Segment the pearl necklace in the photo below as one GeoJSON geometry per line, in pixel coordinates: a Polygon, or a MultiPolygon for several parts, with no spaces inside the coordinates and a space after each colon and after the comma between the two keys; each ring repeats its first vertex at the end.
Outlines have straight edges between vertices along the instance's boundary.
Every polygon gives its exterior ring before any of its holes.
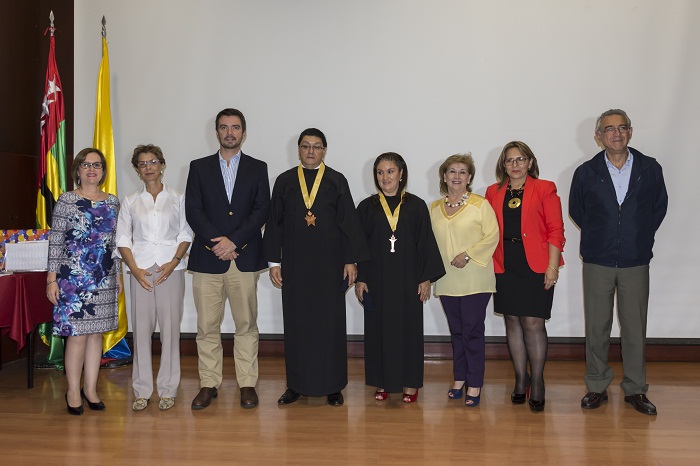
{"type": "Polygon", "coordinates": [[[467,201],[469,197],[469,193],[464,193],[458,202],[452,205],[449,201],[449,195],[445,195],[445,204],[449,207],[454,208],[459,207],[466,204],[467,201]]]}

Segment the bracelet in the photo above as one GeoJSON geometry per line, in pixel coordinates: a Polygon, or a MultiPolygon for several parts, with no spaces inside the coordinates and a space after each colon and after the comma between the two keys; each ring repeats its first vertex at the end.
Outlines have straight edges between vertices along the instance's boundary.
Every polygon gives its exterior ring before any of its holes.
{"type": "Polygon", "coordinates": [[[53,283],[55,283],[58,281],[55,279],[46,283],[46,286],[48,286],[53,283]]]}
{"type": "Polygon", "coordinates": [[[181,262],[182,258],[177,256],[174,256],[174,259],[176,259],[179,261],[177,262],[181,262]]]}
{"type": "Polygon", "coordinates": [[[558,273],[559,271],[559,270],[555,268],[550,265],[547,266],[547,267],[552,269],[553,270],[558,273]]]}

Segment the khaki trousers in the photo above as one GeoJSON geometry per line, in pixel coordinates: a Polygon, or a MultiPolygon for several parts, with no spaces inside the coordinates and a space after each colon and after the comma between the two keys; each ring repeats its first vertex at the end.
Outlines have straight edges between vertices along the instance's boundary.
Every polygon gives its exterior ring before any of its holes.
{"type": "Polygon", "coordinates": [[[649,290],[649,265],[626,268],[607,267],[583,263],[583,283],[586,341],[586,368],[585,380],[588,391],[602,393],[613,380],[613,371],[608,362],[608,355],[613,317],[614,299],[617,295],[617,310],[619,323],[624,375],[621,384],[625,395],[646,394],[648,390],[646,379],[645,351],[649,290]]]}
{"type": "Polygon", "coordinates": [[[222,382],[223,351],[221,339],[221,326],[224,316],[226,298],[228,299],[235,325],[234,348],[234,357],[237,380],[239,387],[255,387],[258,377],[258,354],[259,334],[257,324],[257,284],[260,272],[242,272],[237,269],[235,261],[231,261],[230,269],[225,274],[212,274],[193,272],[193,295],[197,312],[197,344],[199,360],[198,364],[200,380],[200,387],[212,387],[219,388],[222,382]]]}
{"type": "MultiPolygon", "coordinates": [[[[146,291],[131,274],[130,279],[131,318],[134,346],[134,356],[132,372],[132,385],[135,397],[149,399],[154,391],[151,345],[152,336],[158,323],[162,347],[157,380],[158,393],[161,398],[165,397],[172,398],[176,397],[180,379],[180,327],[183,314],[184,285],[184,269],[174,271],[166,281],[154,287],[152,292],[146,291]]],[[[154,271],[159,267],[155,265],[147,269],[152,275],[145,278],[153,284],[159,275],[154,271]]]]}

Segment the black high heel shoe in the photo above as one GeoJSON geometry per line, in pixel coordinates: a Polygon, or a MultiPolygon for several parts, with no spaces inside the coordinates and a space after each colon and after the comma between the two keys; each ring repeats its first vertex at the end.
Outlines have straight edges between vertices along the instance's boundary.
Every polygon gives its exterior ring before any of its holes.
{"type": "Polygon", "coordinates": [[[105,404],[101,401],[100,401],[96,403],[91,402],[86,396],[82,388],[81,391],[81,398],[87,402],[88,406],[91,410],[102,411],[106,410],[105,404]]]}
{"type": "Polygon", "coordinates": [[[529,402],[530,409],[534,412],[540,412],[544,410],[545,405],[545,401],[544,399],[540,401],[530,399],[529,402]]]}
{"type": "Polygon", "coordinates": [[[530,385],[528,385],[526,389],[526,393],[520,394],[513,392],[511,395],[511,400],[512,404],[524,404],[529,396],[530,389],[530,385]]]}
{"type": "Polygon", "coordinates": [[[81,405],[78,407],[71,407],[68,402],[67,396],[66,392],[65,398],[67,410],[68,413],[72,415],[82,415],[84,411],[84,410],[82,402],[82,398],[81,401],[81,405]]]}

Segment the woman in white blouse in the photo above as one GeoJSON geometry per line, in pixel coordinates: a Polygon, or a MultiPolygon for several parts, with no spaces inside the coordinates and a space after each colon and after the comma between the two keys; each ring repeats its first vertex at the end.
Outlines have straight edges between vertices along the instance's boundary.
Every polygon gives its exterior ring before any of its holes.
{"type": "Polygon", "coordinates": [[[470,154],[449,156],[439,167],[440,191],[445,197],[433,202],[430,210],[432,226],[447,273],[435,284],[435,294],[439,296],[448,321],[453,349],[453,360],[454,382],[448,393],[449,399],[461,399],[466,385],[465,404],[468,408],[479,406],[484,377],[485,361],[485,314],[487,305],[496,286],[492,256],[499,240],[497,219],[492,207],[483,197],[471,192],[471,185],[475,172],[474,162],[470,154]]]}
{"type": "Polygon", "coordinates": [[[179,352],[180,326],[183,313],[185,256],[194,235],[185,218],[184,195],[163,183],[162,178],[166,163],[161,149],[154,145],[138,145],[134,151],[130,161],[145,186],[123,199],[118,221],[116,234],[118,251],[130,271],[131,322],[134,342],[133,387],[135,399],[132,406],[136,412],[145,409],[153,392],[153,379],[151,349],[151,340],[157,322],[162,345],[160,365],[157,378],[160,410],[170,409],[174,404],[180,380],[180,356],[179,352]]]}

